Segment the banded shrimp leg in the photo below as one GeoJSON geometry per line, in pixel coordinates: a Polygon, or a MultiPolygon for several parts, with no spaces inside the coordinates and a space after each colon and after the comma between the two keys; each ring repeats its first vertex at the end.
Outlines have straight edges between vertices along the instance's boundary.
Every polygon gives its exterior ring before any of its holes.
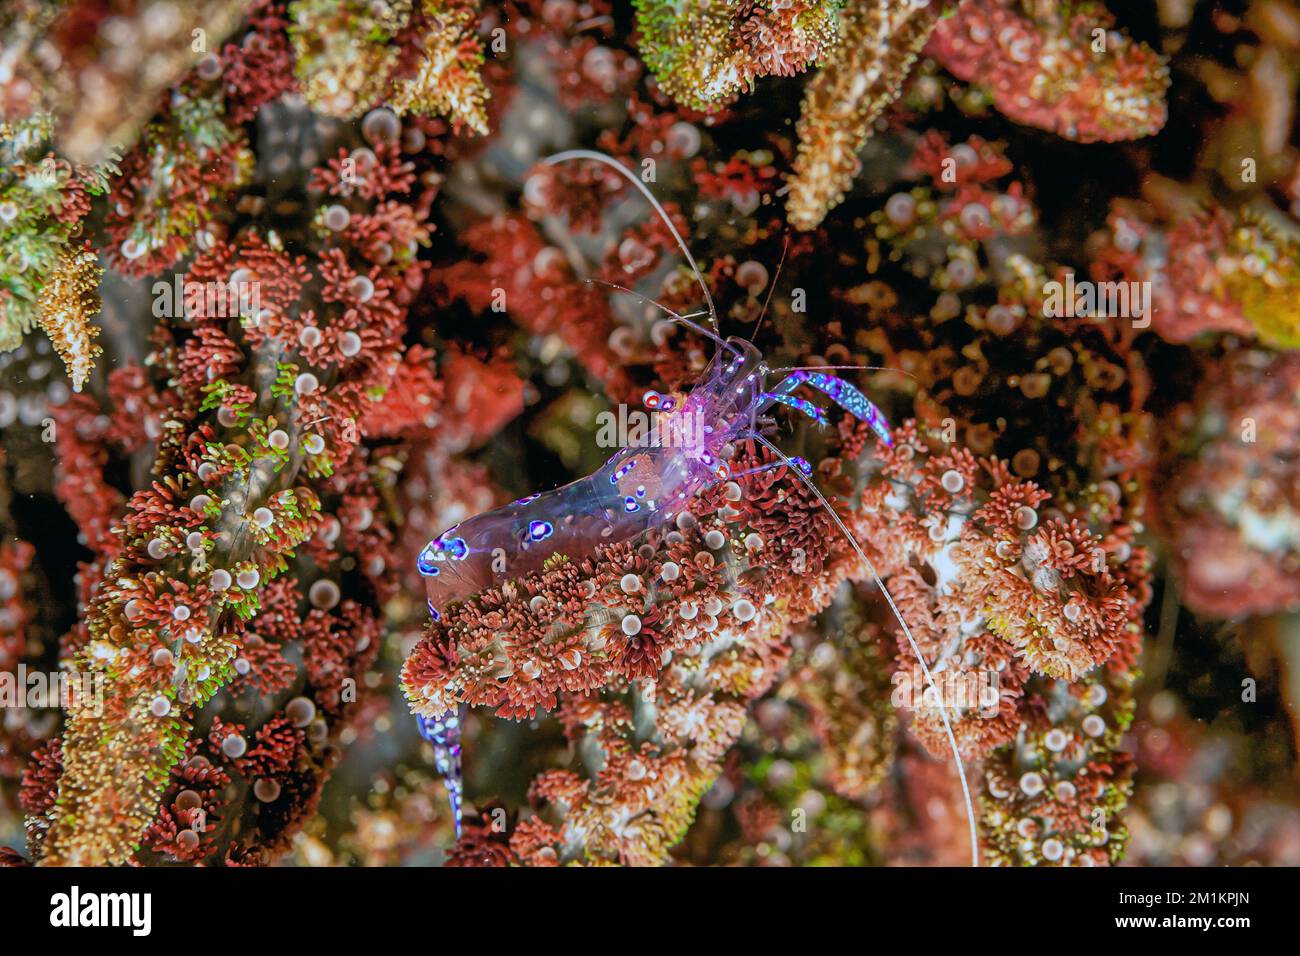
{"type": "Polygon", "coordinates": [[[435,769],[439,772],[447,789],[449,802],[452,810],[456,837],[461,835],[463,794],[462,751],[460,725],[464,715],[464,707],[433,717],[417,715],[417,726],[421,737],[433,744],[435,769]]]}
{"type": "MultiPolygon", "coordinates": [[[[763,393],[763,398],[793,407],[822,424],[827,421],[821,408],[806,400],[796,398],[788,393],[802,384],[808,384],[822,391],[843,409],[868,425],[886,445],[893,445],[887,424],[876,406],[852,385],[842,379],[819,372],[807,373],[806,369],[816,367],[803,367],[795,370],[773,390],[763,393]]],[[[811,478],[811,468],[804,459],[789,456],[754,428],[749,435],[773,452],[809,489],[849,543],[879,589],[900,626],[921,668],[928,686],[936,687],[930,669],[906,621],[887,586],[859,542],[811,478]]],[[[942,695],[934,690],[946,735],[954,756],[967,814],[973,866],[979,867],[979,847],[972,800],[964,765],[942,695]]]]}
{"type": "MultiPolygon", "coordinates": [[[[791,370],[792,374],[765,396],[805,412],[808,407],[815,411],[809,416],[823,425],[826,421],[824,412],[812,403],[788,394],[800,385],[805,383],[823,392],[840,407],[868,425],[885,445],[893,446],[888,426],[878,408],[855,387],[839,377],[812,370],[819,367],[800,367],[791,370]]],[[[775,454],[781,462],[791,465],[791,470],[812,492],[854,550],[887,602],[920,665],[928,687],[936,687],[929,667],[906,621],[888,588],[856,538],[813,481],[803,459],[791,458],[756,430],[752,436],[775,454]]],[[[972,800],[964,765],[942,695],[934,690],[947,739],[954,757],[967,814],[973,867],[979,867],[979,847],[972,800]]]]}

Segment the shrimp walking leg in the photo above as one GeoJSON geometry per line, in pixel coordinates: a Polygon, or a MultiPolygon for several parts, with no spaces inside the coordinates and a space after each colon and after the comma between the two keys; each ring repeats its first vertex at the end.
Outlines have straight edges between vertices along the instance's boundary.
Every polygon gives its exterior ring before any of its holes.
{"type": "Polygon", "coordinates": [[[808,400],[780,392],[768,392],[763,394],[764,398],[797,410],[821,425],[828,425],[829,423],[824,411],[818,406],[808,400]]]}
{"type": "Polygon", "coordinates": [[[842,408],[871,427],[874,433],[887,445],[892,445],[889,427],[876,405],[854,386],[843,379],[829,374],[801,369],[793,372],[773,390],[774,395],[788,395],[801,385],[806,384],[823,392],[842,408]]]}
{"type": "Polygon", "coordinates": [[[435,717],[416,716],[420,735],[433,744],[436,768],[444,780],[453,814],[456,834],[460,836],[462,817],[463,780],[461,761],[462,752],[461,741],[461,714],[457,711],[451,711],[435,717]]]}

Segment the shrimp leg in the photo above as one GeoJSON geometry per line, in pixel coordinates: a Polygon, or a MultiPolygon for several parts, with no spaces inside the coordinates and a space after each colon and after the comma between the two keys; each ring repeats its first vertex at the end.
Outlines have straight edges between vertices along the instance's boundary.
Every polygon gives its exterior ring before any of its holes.
{"type": "Polygon", "coordinates": [[[434,745],[435,765],[445,783],[453,812],[456,836],[461,834],[463,785],[461,758],[462,753],[461,738],[461,712],[451,711],[434,717],[417,716],[419,734],[434,745]]]}
{"type": "Polygon", "coordinates": [[[810,401],[785,393],[775,391],[763,393],[762,398],[765,400],[782,404],[792,408],[806,415],[820,425],[829,425],[825,412],[821,408],[810,401]]]}
{"type": "MultiPolygon", "coordinates": [[[[961,754],[942,697],[937,691],[932,673],[913,635],[892,594],[857,540],[843,520],[811,479],[796,468],[795,473],[816,498],[852,547],[886,600],[919,663],[928,686],[936,694],[940,716],[953,754],[964,800],[971,841],[972,866],[979,867],[979,844],[972,799],[961,754]]],[[[790,462],[789,458],[769,440],[757,433],[752,437],[770,450],[783,462],[790,462]]]]}
{"type": "Polygon", "coordinates": [[[804,383],[823,392],[842,408],[871,427],[877,436],[887,445],[893,445],[888,424],[875,404],[853,385],[839,377],[819,372],[801,369],[793,372],[773,389],[773,396],[788,395],[804,383]]]}

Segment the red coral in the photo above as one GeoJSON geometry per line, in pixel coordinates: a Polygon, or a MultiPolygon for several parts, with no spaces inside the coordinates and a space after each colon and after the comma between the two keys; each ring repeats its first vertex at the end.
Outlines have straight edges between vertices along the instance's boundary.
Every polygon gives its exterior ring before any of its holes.
{"type": "Polygon", "coordinates": [[[1154,134],[1164,125],[1166,117],[1165,91],[1170,79],[1162,58],[1144,44],[1131,41],[1113,29],[1113,16],[1098,2],[1073,2],[1059,6],[1042,5],[1039,20],[1025,16],[1016,0],[960,4],[952,16],[939,21],[925,51],[962,80],[988,88],[998,109],[1014,120],[1081,142],[1125,140],[1154,134]],[[1095,53],[1096,31],[1102,32],[1104,51],[1095,53]]]}

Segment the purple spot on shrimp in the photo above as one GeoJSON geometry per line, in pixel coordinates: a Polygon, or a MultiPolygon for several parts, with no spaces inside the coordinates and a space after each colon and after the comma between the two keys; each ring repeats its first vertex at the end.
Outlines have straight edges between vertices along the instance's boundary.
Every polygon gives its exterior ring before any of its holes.
{"type": "Polygon", "coordinates": [[[427,603],[427,606],[433,620],[435,621],[439,621],[441,617],[440,613],[430,599],[427,603]]]}
{"type": "Polygon", "coordinates": [[[632,496],[627,496],[624,500],[624,510],[629,513],[632,513],[638,511],[640,506],[632,496]]]}
{"type": "Polygon", "coordinates": [[[526,504],[540,497],[540,494],[534,493],[514,501],[512,504],[517,505],[521,505],[526,504]]]}
{"type": "Polygon", "coordinates": [[[610,477],[610,483],[615,484],[635,467],[638,460],[634,457],[628,461],[613,473],[610,477]]]}
{"type": "Polygon", "coordinates": [[[528,534],[529,538],[533,541],[540,541],[550,536],[553,532],[554,528],[551,522],[540,520],[535,520],[529,523],[528,534]]]}

